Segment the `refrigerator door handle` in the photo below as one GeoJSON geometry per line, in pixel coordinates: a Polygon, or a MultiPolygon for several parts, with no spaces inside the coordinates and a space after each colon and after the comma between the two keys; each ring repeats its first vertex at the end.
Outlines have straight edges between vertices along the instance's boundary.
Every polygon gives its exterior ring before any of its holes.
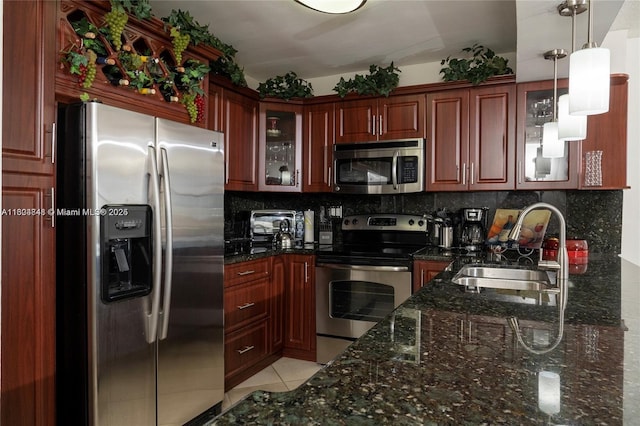
{"type": "MultiPolygon", "coordinates": [[[[153,283],[151,312],[147,316],[147,342],[152,343],[156,340],[157,334],[161,289],[162,252],[161,247],[161,219],[159,214],[153,214],[153,245],[154,249],[153,253],[153,283]]],[[[155,148],[152,146],[148,146],[148,155],[151,162],[150,181],[153,200],[153,208],[156,213],[160,210],[159,177],[157,161],[155,148]]]]}
{"type": "Polygon", "coordinates": [[[167,152],[165,148],[160,148],[161,162],[161,180],[163,183],[165,208],[164,213],[165,217],[166,239],[164,269],[165,267],[164,282],[164,299],[161,314],[162,319],[159,332],[159,340],[164,340],[167,336],[169,320],[172,290],[172,281],[173,251],[172,243],[173,237],[171,190],[170,176],[168,162],[167,152]]]}

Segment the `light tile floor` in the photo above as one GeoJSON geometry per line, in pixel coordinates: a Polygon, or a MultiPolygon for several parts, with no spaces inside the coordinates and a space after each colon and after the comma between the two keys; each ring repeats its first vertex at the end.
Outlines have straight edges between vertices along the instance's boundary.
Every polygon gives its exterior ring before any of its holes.
{"type": "Polygon", "coordinates": [[[275,392],[281,392],[295,389],[323,367],[315,362],[286,358],[280,358],[280,359],[227,392],[226,392],[222,407],[222,411],[226,410],[255,390],[261,390],[275,392]]]}

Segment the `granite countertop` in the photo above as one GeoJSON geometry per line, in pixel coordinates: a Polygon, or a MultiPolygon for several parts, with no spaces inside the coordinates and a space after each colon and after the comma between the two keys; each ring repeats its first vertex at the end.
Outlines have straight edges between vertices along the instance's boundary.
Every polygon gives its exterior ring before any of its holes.
{"type": "MultiPolygon", "coordinates": [[[[590,260],[587,270],[579,275],[570,275],[570,286],[562,342],[548,354],[537,355],[526,350],[517,340],[506,319],[512,316],[518,317],[524,340],[529,344],[535,341],[543,346],[555,340],[558,327],[558,313],[556,307],[530,305],[494,300],[490,295],[465,293],[450,279],[466,260],[455,258],[450,271],[443,272],[297,389],[284,393],[255,392],[215,419],[215,425],[245,424],[316,425],[444,424],[544,424],[548,422],[571,424],[622,424],[623,388],[624,326],[621,317],[621,261],[616,255],[590,260]],[[550,416],[539,408],[538,374],[541,370],[560,374],[560,411],[550,416]]],[[[637,371],[630,376],[640,377],[640,365],[637,371]]]]}

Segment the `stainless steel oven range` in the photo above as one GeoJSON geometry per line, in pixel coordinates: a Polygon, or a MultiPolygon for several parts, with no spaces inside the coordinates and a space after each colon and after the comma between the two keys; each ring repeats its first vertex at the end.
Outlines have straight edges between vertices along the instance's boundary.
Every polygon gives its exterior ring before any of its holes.
{"type": "Polygon", "coordinates": [[[342,224],[343,244],[319,252],[316,259],[316,305],[317,361],[322,364],[330,361],[353,341],[362,335],[410,296],[412,287],[412,254],[428,245],[427,226],[423,216],[394,214],[373,214],[344,217],[342,224]]]}

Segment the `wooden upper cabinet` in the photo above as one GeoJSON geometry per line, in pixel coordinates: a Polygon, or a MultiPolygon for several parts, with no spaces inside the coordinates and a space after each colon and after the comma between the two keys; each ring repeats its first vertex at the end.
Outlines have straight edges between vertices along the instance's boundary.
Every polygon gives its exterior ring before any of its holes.
{"type": "Polygon", "coordinates": [[[302,104],[277,100],[260,101],[259,115],[258,186],[259,191],[286,192],[302,192],[302,186],[302,104]]]}
{"type": "Polygon", "coordinates": [[[467,189],[466,169],[469,153],[469,90],[463,89],[427,94],[427,125],[428,129],[425,186],[428,191],[439,191],[443,190],[462,191],[467,189]]]}
{"type": "Polygon", "coordinates": [[[336,125],[335,143],[340,143],[373,141],[424,137],[424,95],[405,95],[401,96],[393,96],[386,98],[375,98],[363,100],[351,100],[339,101],[335,103],[336,125]]]}
{"type": "MultiPolygon", "coordinates": [[[[553,80],[522,83],[517,84],[517,160],[516,189],[533,190],[578,189],[578,179],[580,142],[565,142],[565,157],[555,158],[547,158],[542,156],[542,131],[544,123],[551,121],[553,117],[552,103],[553,93],[553,80]]],[[[558,96],[567,93],[568,79],[559,79],[558,84],[558,96]]]]}
{"type": "Polygon", "coordinates": [[[224,110],[224,103],[223,99],[224,93],[224,89],[216,84],[210,84],[208,92],[208,114],[207,129],[225,133],[224,110]]]}
{"type": "Polygon", "coordinates": [[[466,89],[459,89],[427,94],[427,126],[428,130],[427,145],[426,187],[428,191],[503,190],[514,189],[515,137],[515,89],[513,84],[466,89]]]}
{"type": "Polygon", "coordinates": [[[14,171],[22,173],[53,175],[55,169],[53,156],[55,147],[54,122],[55,118],[54,79],[56,67],[56,53],[55,38],[51,36],[55,31],[55,3],[43,1],[12,2],[4,4],[4,11],[3,88],[2,162],[4,172],[14,171]]]}
{"type": "Polygon", "coordinates": [[[515,175],[516,90],[514,85],[475,88],[470,90],[470,112],[469,189],[476,190],[505,190],[514,189],[515,175]]]}
{"type": "Polygon", "coordinates": [[[628,96],[628,74],[612,74],[611,79],[609,111],[603,114],[588,116],[587,123],[587,138],[581,142],[582,154],[581,162],[580,189],[602,189],[606,190],[627,188],[627,118],[628,96]],[[586,157],[588,151],[602,151],[601,164],[602,186],[589,186],[585,185],[586,157]]]}
{"type": "Polygon", "coordinates": [[[226,165],[225,190],[257,191],[258,187],[257,173],[258,131],[258,109],[259,105],[257,101],[231,91],[226,90],[223,98],[225,139],[225,157],[226,165]]]}
{"type": "Polygon", "coordinates": [[[334,107],[333,103],[310,105],[304,107],[303,130],[303,192],[332,192],[332,154],[334,142],[334,107]]]}

